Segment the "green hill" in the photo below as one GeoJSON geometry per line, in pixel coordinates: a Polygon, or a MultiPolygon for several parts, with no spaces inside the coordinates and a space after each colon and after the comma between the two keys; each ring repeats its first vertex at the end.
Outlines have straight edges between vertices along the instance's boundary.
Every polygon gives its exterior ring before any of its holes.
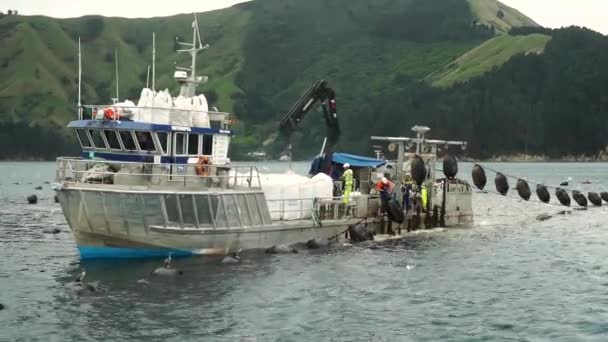
{"type": "MultiPolygon", "coordinates": [[[[308,0],[256,0],[231,7],[198,15],[203,40],[212,46],[200,55],[198,69],[210,79],[201,89],[216,107],[236,114],[235,137],[231,153],[237,159],[247,152],[263,147],[276,154],[285,144],[275,140],[277,123],[286,111],[315,80],[324,77],[337,92],[343,132],[340,147],[348,151],[366,153],[369,149],[367,137],[372,134],[407,134],[412,123],[433,124],[433,130],[451,138],[472,139],[473,150],[480,155],[522,149],[521,145],[488,145],[489,136],[475,141],[476,129],[486,130],[496,115],[510,115],[493,107],[520,89],[527,89],[517,101],[530,104],[531,108],[546,107],[565,100],[564,96],[551,99],[540,97],[528,84],[545,83],[545,78],[527,80],[523,84],[504,82],[502,70],[527,69],[527,63],[546,63],[578,53],[582,60],[593,54],[593,47],[602,47],[604,37],[588,31],[575,31],[577,39],[588,42],[590,48],[582,50],[554,39],[567,35],[568,30],[546,31],[522,14],[494,0],[308,0]],[[478,97],[481,83],[489,89],[503,83],[514,87],[492,95],[492,104],[478,97]],[[480,107],[489,112],[471,117],[480,107]],[[551,51],[552,60],[546,58],[547,51],[551,51]]],[[[83,103],[108,103],[115,93],[114,52],[117,48],[120,73],[120,97],[136,100],[145,83],[152,52],[152,32],[156,33],[157,57],[156,88],[176,91],[177,87],[172,78],[175,62],[187,64],[187,58],[176,54],[176,37],[189,39],[192,15],[178,15],[164,18],[130,19],[93,16],[70,19],[56,19],[38,16],[0,16],[0,143],[7,147],[0,152],[0,158],[51,158],[61,153],[76,152],[73,135],[63,128],[76,115],[77,85],[77,40],[81,37],[83,49],[83,103]]],[[[292,140],[297,157],[307,158],[317,152],[325,134],[320,113],[310,113],[301,130],[292,140]]],[[[603,100],[596,98],[596,75],[584,72],[575,77],[587,77],[594,86],[578,95],[590,106],[603,114],[603,100]]],[[[580,143],[591,154],[598,146],[598,141],[580,143]]],[[[522,129],[508,129],[514,140],[519,142],[522,129]]],[[[536,127],[545,133],[545,117],[536,127]]],[[[557,72],[553,81],[559,83],[564,75],[557,72]]]]}
{"type": "Polygon", "coordinates": [[[469,51],[454,61],[430,75],[428,78],[434,85],[443,87],[453,85],[454,83],[466,81],[490,71],[495,68],[500,66],[509,60],[514,56],[520,54],[528,54],[532,53],[539,54],[543,52],[546,45],[550,40],[550,36],[542,34],[532,34],[524,36],[514,36],[503,34],[487,41],[475,48],[469,51]]]}

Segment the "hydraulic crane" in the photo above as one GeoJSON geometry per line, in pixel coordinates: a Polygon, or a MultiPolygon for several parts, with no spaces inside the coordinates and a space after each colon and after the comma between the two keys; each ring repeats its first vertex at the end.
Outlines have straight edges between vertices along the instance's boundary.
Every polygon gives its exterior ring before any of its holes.
{"type": "Polygon", "coordinates": [[[280,133],[287,141],[290,149],[289,141],[291,136],[297,129],[301,121],[312,107],[319,102],[322,102],[323,115],[327,130],[326,136],[321,151],[321,155],[331,156],[333,149],[337,143],[340,135],[340,129],[338,119],[336,102],[334,90],[328,87],[326,80],[317,80],[291,108],[280,123],[280,133]]]}

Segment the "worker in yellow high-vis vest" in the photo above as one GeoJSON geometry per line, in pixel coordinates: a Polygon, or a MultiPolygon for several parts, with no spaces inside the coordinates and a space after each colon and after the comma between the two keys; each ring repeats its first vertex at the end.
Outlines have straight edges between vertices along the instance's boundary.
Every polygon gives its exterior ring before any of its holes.
{"type": "Polygon", "coordinates": [[[351,169],[350,168],[350,164],[348,163],[343,164],[344,171],[341,177],[344,183],[344,187],[343,198],[344,204],[349,204],[350,199],[350,195],[353,190],[354,180],[353,170],[351,169]]]}
{"type": "Polygon", "coordinates": [[[428,197],[428,191],[426,185],[423,184],[422,187],[421,192],[422,206],[423,210],[425,210],[427,209],[428,197]]]}

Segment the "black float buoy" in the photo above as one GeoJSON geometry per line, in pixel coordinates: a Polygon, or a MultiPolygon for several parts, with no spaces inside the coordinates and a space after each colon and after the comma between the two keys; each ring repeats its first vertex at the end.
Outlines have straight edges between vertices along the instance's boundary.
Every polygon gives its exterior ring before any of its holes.
{"type": "Polygon", "coordinates": [[[545,185],[538,184],[536,188],[536,192],[539,199],[541,201],[545,203],[549,203],[550,201],[550,194],[548,190],[545,185]]]}
{"type": "Polygon", "coordinates": [[[294,253],[298,253],[298,251],[294,248],[287,246],[288,245],[278,244],[280,245],[275,245],[271,247],[266,250],[266,253],[271,254],[283,254],[294,253]]]}
{"type": "Polygon", "coordinates": [[[475,164],[472,170],[472,176],[473,182],[478,189],[482,190],[486,186],[487,180],[484,169],[479,165],[475,164]]]}
{"type": "Polygon", "coordinates": [[[565,190],[561,188],[557,188],[556,191],[556,195],[560,203],[565,206],[570,206],[571,202],[570,196],[568,194],[565,190]]]}
{"type": "Polygon", "coordinates": [[[454,156],[450,155],[447,155],[443,160],[443,172],[445,176],[449,179],[454,179],[456,176],[458,172],[458,164],[457,160],[454,156]]]}
{"type": "Polygon", "coordinates": [[[411,176],[418,186],[420,187],[424,181],[426,177],[426,166],[424,162],[420,156],[416,155],[413,159],[411,163],[410,170],[411,168],[411,176]]]}
{"type": "Polygon", "coordinates": [[[323,238],[316,238],[309,240],[306,245],[310,249],[320,249],[329,247],[330,243],[329,239],[323,238]]]}
{"type": "Polygon", "coordinates": [[[505,175],[499,172],[497,172],[495,179],[495,183],[496,189],[500,194],[504,196],[508,193],[509,187],[508,181],[505,175]]]}
{"type": "Polygon", "coordinates": [[[598,194],[594,192],[589,192],[588,194],[588,198],[591,203],[595,206],[602,206],[602,200],[599,194],[598,194]]]}
{"type": "Polygon", "coordinates": [[[581,206],[583,207],[587,207],[588,206],[588,202],[586,197],[579,191],[575,190],[572,191],[572,196],[575,201],[581,206]]]}
{"type": "Polygon", "coordinates": [[[517,191],[520,197],[525,200],[527,201],[529,200],[531,196],[531,192],[530,188],[528,184],[525,180],[521,179],[518,179],[516,186],[517,191]]]}
{"type": "Polygon", "coordinates": [[[600,196],[601,196],[602,199],[606,202],[608,202],[608,192],[601,192],[600,196]]]}
{"type": "Polygon", "coordinates": [[[35,195],[31,195],[26,198],[28,203],[31,204],[36,204],[38,200],[38,197],[35,195]]]}
{"type": "Polygon", "coordinates": [[[51,228],[46,228],[42,230],[43,233],[48,234],[57,234],[61,232],[61,230],[59,228],[55,227],[49,227],[51,228]]]}

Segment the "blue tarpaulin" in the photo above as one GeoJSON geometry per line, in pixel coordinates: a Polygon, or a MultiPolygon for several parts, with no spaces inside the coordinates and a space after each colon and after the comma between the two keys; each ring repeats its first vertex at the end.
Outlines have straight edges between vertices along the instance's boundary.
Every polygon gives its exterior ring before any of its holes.
{"type": "Polygon", "coordinates": [[[353,167],[371,167],[375,168],[384,165],[387,161],[354,155],[343,153],[333,153],[332,162],[339,164],[343,164],[348,163],[353,167]]]}

